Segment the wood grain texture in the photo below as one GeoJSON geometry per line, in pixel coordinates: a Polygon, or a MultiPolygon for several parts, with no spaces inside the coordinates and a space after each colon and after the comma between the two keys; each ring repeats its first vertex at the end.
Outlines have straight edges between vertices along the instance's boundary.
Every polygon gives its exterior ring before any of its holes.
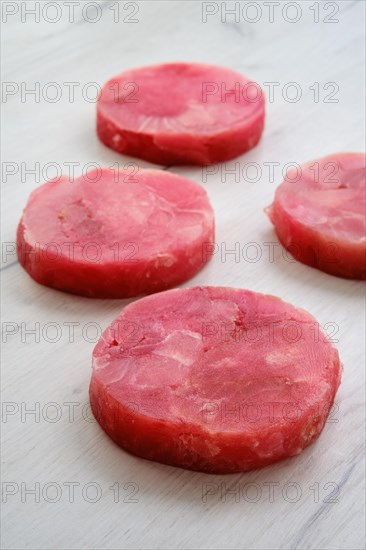
{"type": "Polygon", "coordinates": [[[3,81],[32,87],[56,81],[64,91],[59,102],[21,100],[20,92],[8,96],[3,105],[3,163],[17,163],[19,172],[2,180],[2,242],[9,252],[2,265],[3,315],[3,359],[2,376],[3,406],[2,436],[3,528],[3,549],[145,549],[160,548],[333,549],[360,549],[364,547],[364,426],[365,406],[364,285],[360,282],[342,280],[287,260],[278,245],[272,262],[266,244],[278,242],[263,210],[271,201],[285,163],[302,162],[338,151],[364,150],[364,2],[336,1],[338,23],[324,23],[324,3],[319,3],[321,21],[314,24],[313,2],[297,2],[303,13],[298,23],[287,23],[280,13],[271,24],[266,10],[256,24],[230,17],[223,23],[218,12],[203,23],[201,2],[138,1],[138,23],[113,22],[112,2],[99,2],[102,15],[97,23],[89,23],[76,5],[74,23],[68,22],[65,3],[59,2],[63,17],[55,24],[28,16],[22,23],[19,12],[3,23],[3,81]],[[254,177],[249,163],[257,163],[263,172],[256,182],[228,173],[205,174],[200,168],[168,168],[203,185],[209,193],[217,218],[217,244],[228,249],[257,242],[262,258],[250,262],[255,250],[246,249],[247,258],[216,254],[208,266],[186,285],[226,285],[274,294],[313,313],[322,326],[331,322],[344,368],[343,381],[336,399],[337,405],[319,440],[298,457],[267,468],[242,475],[213,476],[176,469],[134,458],[115,446],[93,420],[88,405],[88,387],[91,371],[91,355],[98,327],[105,328],[128,301],[97,301],[75,297],[38,286],[24,273],[11,252],[16,227],[29,193],[44,180],[32,174],[22,178],[24,168],[55,162],[66,172],[68,163],[76,161],[75,176],[79,175],[86,163],[95,162],[103,166],[134,161],[143,167],[149,164],[117,155],[98,142],[95,132],[95,104],[84,99],[79,91],[89,82],[103,83],[111,76],[129,67],[175,60],[202,61],[230,67],[260,82],[279,82],[273,103],[268,103],[266,129],[260,145],[246,155],[226,164],[227,169],[249,170],[249,179],[254,177]],[[282,99],[281,91],[287,82],[297,82],[302,91],[302,99],[294,103],[282,99]],[[339,85],[336,104],[322,101],[333,88],[323,89],[330,81],[339,85]],[[68,101],[66,82],[78,82],[74,102],[68,101]],[[319,81],[321,99],[317,104],[309,87],[319,81]],[[266,163],[278,163],[271,179],[266,163]],[[39,498],[25,491],[39,486],[39,498]],[[70,338],[70,323],[74,323],[74,338],[70,338]],[[75,483],[73,500],[68,483],[75,483]]]}

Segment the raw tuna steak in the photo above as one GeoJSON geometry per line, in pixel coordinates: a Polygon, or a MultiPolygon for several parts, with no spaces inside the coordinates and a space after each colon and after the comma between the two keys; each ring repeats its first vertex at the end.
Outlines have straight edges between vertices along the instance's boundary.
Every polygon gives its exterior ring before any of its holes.
{"type": "Polygon", "coordinates": [[[102,336],[93,352],[93,371],[90,388],[90,400],[95,417],[110,437],[127,451],[147,459],[194,470],[223,474],[254,469],[298,454],[318,437],[323,428],[340,382],[341,367],[337,351],[330,344],[312,316],[274,297],[239,289],[207,287],[197,287],[188,289],[176,289],[139,300],[127,306],[102,336]]]}
{"type": "Polygon", "coordinates": [[[279,239],[283,245],[299,261],[326,272],[340,277],[366,280],[366,184],[366,155],[362,153],[346,153],[326,157],[306,164],[301,169],[301,173],[295,169],[288,174],[285,181],[276,190],[274,202],[267,210],[270,219],[274,225],[279,239]]]}
{"type": "Polygon", "coordinates": [[[113,78],[104,85],[97,106],[97,133],[103,143],[120,153],[137,157],[162,165],[179,165],[184,164],[205,165],[229,160],[253,148],[259,141],[264,125],[264,96],[260,87],[242,75],[227,69],[202,64],[174,63],[129,70],[113,78]]]}
{"type": "Polygon", "coordinates": [[[210,257],[212,246],[205,244],[214,241],[214,215],[205,191],[192,181],[158,170],[139,170],[133,177],[129,171],[116,172],[106,169],[99,172],[91,172],[71,183],[67,178],[44,184],[31,194],[18,227],[17,240],[18,257],[24,268],[37,282],[54,288],[89,297],[110,298],[125,298],[164,290],[187,280],[200,270],[210,257]]]}

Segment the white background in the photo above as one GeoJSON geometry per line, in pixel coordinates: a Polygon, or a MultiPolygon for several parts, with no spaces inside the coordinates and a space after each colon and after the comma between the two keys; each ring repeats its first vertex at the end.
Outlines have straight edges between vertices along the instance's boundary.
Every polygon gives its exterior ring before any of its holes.
{"type": "MultiPolygon", "coordinates": [[[[225,168],[248,168],[247,163],[257,162],[263,172],[257,182],[228,173],[224,182],[224,167],[205,179],[200,168],[169,168],[205,186],[216,213],[218,245],[233,249],[237,241],[249,254],[236,263],[234,255],[216,255],[207,267],[186,285],[226,285],[274,294],[313,313],[322,325],[335,323],[337,344],[344,367],[343,380],[336,399],[337,407],[318,441],[297,457],[274,466],[242,475],[214,476],[180,470],[132,457],[112,443],[92,418],[87,407],[92,352],[96,331],[90,323],[98,323],[103,330],[128,302],[120,300],[100,301],[75,297],[37,285],[27,276],[11,253],[3,258],[3,328],[15,334],[4,334],[2,379],[3,399],[7,412],[2,421],[3,453],[2,481],[15,492],[2,504],[4,549],[224,548],[359,549],[364,546],[364,347],[363,283],[336,278],[297,263],[290,263],[276,246],[275,262],[270,262],[266,242],[278,242],[263,209],[271,200],[286,162],[302,163],[337,151],[364,151],[364,34],[365,6],[364,1],[318,2],[320,22],[314,22],[314,2],[297,2],[295,7],[276,7],[274,23],[269,23],[269,9],[261,3],[262,15],[255,24],[255,7],[221,22],[226,7],[217,2],[217,13],[202,20],[202,2],[139,1],[135,24],[125,21],[134,10],[120,2],[119,23],[113,21],[112,2],[99,2],[102,17],[95,24],[88,21],[98,15],[93,7],[82,13],[83,1],[75,4],[75,22],[68,22],[68,7],[59,1],[61,17],[57,23],[46,21],[59,16],[51,5],[37,23],[31,14],[21,20],[25,2],[3,2],[3,81],[13,84],[13,95],[3,96],[3,170],[18,171],[2,177],[2,239],[10,252],[20,215],[30,192],[45,180],[42,174],[23,174],[38,161],[41,171],[48,162],[58,163],[67,175],[67,162],[77,162],[76,176],[89,161],[105,166],[132,161],[147,166],[145,162],[119,156],[99,143],[95,131],[95,103],[87,101],[80,91],[90,82],[102,83],[126,68],[168,61],[203,61],[233,68],[259,83],[278,82],[273,103],[267,103],[266,127],[261,143],[249,153],[227,164],[225,168]],[[281,96],[287,82],[297,82],[303,92],[300,100],[292,103],[281,96]],[[21,98],[22,82],[30,89],[39,81],[41,94],[38,102],[31,94],[21,98]],[[52,90],[43,87],[49,82],[57,82],[63,91],[60,101],[51,103],[52,90]],[[337,83],[336,103],[323,102],[333,88],[323,89],[330,81],[337,83]],[[262,255],[258,262],[250,261],[255,250],[244,248],[248,242],[256,242],[262,255]],[[70,102],[65,82],[79,82],[74,102],[70,102]],[[137,484],[136,502],[123,502],[136,485],[123,488],[127,482],[137,484]],[[20,10],[5,21],[5,4],[15,5],[20,10]],[[87,502],[95,496],[91,482],[99,485],[102,494],[98,502],[87,502]],[[317,81],[320,87],[320,101],[316,103],[310,87],[317,81]],[[278,162],[272,182],[265,162],[278,162]],[[76,482],[74,502],[70,502],[67,482],[76,482]],[[76,322],[74,342],[70,341],[67,323],[76,322]],[[40,486],[39,502],[25,490],[40,486]],[[120,499],[116,504],[111,486],[121,485],[120,499]],[[49,323],[59,323],[59,341],[51,342],[57,331],[49,323]],[[25,331],[39,324],[40,337],[25,331]],[[38,417],[20,411],[39,407],[38,417]],[[299,21],[291,23],[284,19],[295,19],[297,9],[302,11],[299,21]],[[69,410],[74,402],[74,421],[69,421],[69,410]],[[273,497],[269,499],[269,483],[275,483],[273,497]],[[334,488],[336,502],[327,502],[334,488]],[[240,495],[227,494],[229,489],[240,490],[240,495]],[[58,488],[60,500],[51,502],[58,488]],[[211,483],[206,500],[201,496],[211,483]],[[326,17],[339,22],[323,22],[326,17]]],[[[91,97],[96,91],[86,87],[91,97]]]]}

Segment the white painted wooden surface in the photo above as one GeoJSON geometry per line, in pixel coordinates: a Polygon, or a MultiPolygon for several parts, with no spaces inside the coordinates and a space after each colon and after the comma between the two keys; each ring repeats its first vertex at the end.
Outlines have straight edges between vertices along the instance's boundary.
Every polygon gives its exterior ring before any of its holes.
{"type": "MultiPolygon", "coordinates": [[[[54,103],[29,96],[22,103],[20,92],[8,96],[3,105],[3,170],[18,162],[18,173],[2,178],[2,243],[14,242],[17,222],[30,191],[38,185],[34,174],[21,181],[22,172],[39,161],[41,170],[48,162],[57,162],[66,173],[66,162],[77,162],[76,176],[89,161],[103,165],[137,160],[119,157],[99,143],[95,134],[95,104],[84,100],[79,90],[89,82],[104,83],[109,77],[129,67],[174,60],[196,60],[228,66],[250,76],[259,83],[279,81],[274,102],[268,105],[266,130],[258,148],[226,166],[230,168],[256,161],[262,169],[262,177],[255,183],[228,174],[224,183],[219,172],[203,181],[201,168],[169,168],[205,185],[217,216],[217,242],[230,248],[256,241],[263,255],[259,262],[236,261],[232,254],[223,261],[219,254],[186,286],[204,284],[235,286],[275,294],[313,313],[322,325],[330,322],[338,325],[337,344],[344,366],[343,381],[337,396],[338,407],[317,443],[295,458],[262,470],[241,475],[213,476],[176,469],[134,458],[115,446],[93,420],[87,407],[94,334],[92,322],[105,328],[125,305],[124,301],[96,301],[75,297],[38,286],[22,270],[12,254],[2,260],[3,327],[14,334],[3,335],[2,399],[7,412],[2,421],[3,454],[2,481],[8,495],[2,506],[3,525],[2,548],[11,549],[223,548],[274,549],[361,549],[364,545],[364,344],[363,283],[335,278],[299,264],[287,262],[278,247],[272,264],[264,242],[276,242],[275,233],[261,210],[270,203],[286,162],[301,162],[340,150],[364,150],[364,78],[363,57],[365,4],[361,1],[318,3],[320,23],[314,23],[313,2],[297,2],[303,13],[298,23],[286,23],[279,7],[273,23],[269,23],[268,9],[261,3],[262,17],[257,23],[245,22],[256,14],[248,10],[237,24],[230,15],[224,24],[218,12],[202,22],[202,3],[186,1],[139,1],[138,23],[113,22],[112,2],[98,2],[103,14],[97,23],[88,22],[76,4],[74,24],[67,21],[67,6],[58,2],[63,17],[54,24],[42,18],[38,24],[30,14],[21,22],[22,2],[1,2],[20,9],[2,25],[3,81],[33,87],[37,81],[46,95],[45,83],[56,82],[62,87],[62,99],[54,103]],[[290,81],[300,84],[303,97],[294,104],[280,97],[284,85],[290,81]],[[324,103],[323,99],[334,88],[322,89],[329,81],[338,84],[337,103],[324,103]],[[78,82],[74,104],[68,100],[65,82],[78,82]],[[267,162],[278,162],[273,183],[269,177],[267,162]],[[316,103],[309,85],[320,84],[320,101],[316,103]],[[76,322],[74,342],[70,341],[67,323],[76,322]],[[25,332],[39,323],[40,337],[25,332]],[[48,323],[58,323],[60,340],[52,343],[56,328],[48,323]],[[65,484],[76,482],[74,500],[65,484]],[[26,492],[39,484],[39,498],[26,492]],[[136,487],[135,502],[124,502],[136,487]],[[98,501],[91,503],[98,488],[102,494],[98,501]],[[336,488],[336,502],[326,502],[336,488]],[[340,22],[324,23],[326,15],[340,22]],[[117,503],[113,489],[121,486],[117,503]],[[26,414],[25,408],[36,410],[36,415],[26,414]],[[238,497],[227,492],[240,489],[238,497]],[[268,483],[274,483],[272,499],[268,483]],[[333,4],[340,9],[333,17],[333,4]],[[68,416],[73,407],[74,420],[68,416]]],[[[121,3],[121,19],[134,11],[121,3]]],[[[45,16],[50,19],[57,15],[51,6],[45,16]]],[[[289,9],[284,15],[293,19],[296,14],[289,9]]],[[[95,17],[92,7],[86,17],[95,17]]]]}

